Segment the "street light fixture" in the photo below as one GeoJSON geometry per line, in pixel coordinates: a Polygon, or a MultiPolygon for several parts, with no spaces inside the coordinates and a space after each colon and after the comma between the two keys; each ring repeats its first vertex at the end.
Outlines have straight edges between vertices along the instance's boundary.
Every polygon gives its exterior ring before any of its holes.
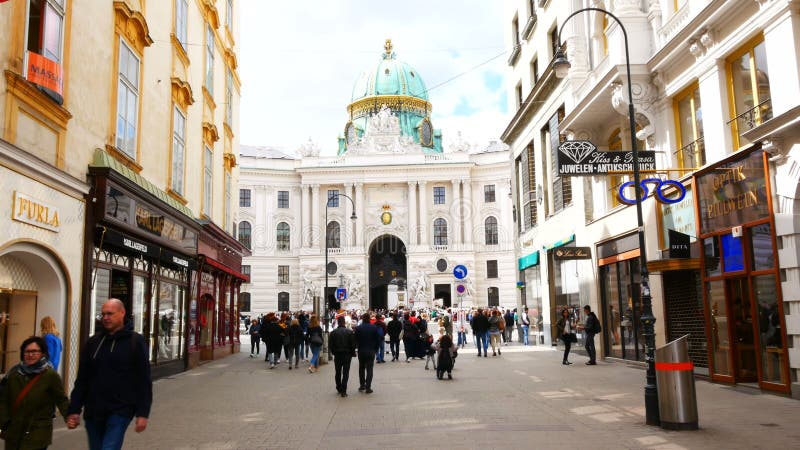
{"type": "MultiPolygon", "coordinates": [[[[654,355],[655,339],[654,325],[656,320],[653,314],[647,265],[645,238],[642,208],[642,191],[637,188],[635,192],[640,258],[640,279],[642,310],[641,321],[645,345],[647,369],[646,373],[645,398],[646,423],[650,425],[660,425],[658,398],[656,383],[654,355]]],[[[633,101],[628,40],[627,32],[621,21],[614,15],[604,9],[596,8],[583,8],[572,13],[561,25],[558,35],[558,44],[552,64],[556,77],[565,78],[571,66],[562,49],[561,33],[565,24],[573,17],[581,12],[592,11],[602,13],[612,18],[619,25],[624,37],[627,82],[628,86],[628,111],[633,163],[634,185],[638,187],[640,183],[640,171],[637,145],[635,119],[633,101]]]]}
{"type": "MultiPolygon", "coordinates": [[[[330,349],[328,345],[328,336],[330,329],[330,321],[328,307],[328,280],[329,276],[328,267],[329,240],[328,231],[328,208],[330,207],[332,200],[344,197],[350,201],[353,207],[353,211],[350,218],[353,221],[357,220],[357,216],[355,212],[355,201],[348,195],[336,192],[331,195],[327,198],[325,210],[325,246],[324,257],[325,287],[323,297],[325,304],[324,316],[325,332],[323,354],[327,354],[330,358],[330,349]]],[[[341,239],[341,232],[340,234],[340,241],[341,239]]]]}

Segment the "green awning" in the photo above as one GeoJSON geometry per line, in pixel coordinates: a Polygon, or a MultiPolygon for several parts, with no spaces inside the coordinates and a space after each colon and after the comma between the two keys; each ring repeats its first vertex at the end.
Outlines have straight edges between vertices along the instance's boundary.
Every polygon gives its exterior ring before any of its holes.
{"type": "Polygon", "coordinates": [[[572,234],[571,235],[548,246],[547,247],[548,251],[549,250],[565,245],[574,241],[575,240],[575,236],[576,235],[572,234]]]}
{"type": "Polygon", "coordinates": [[[536,266],[539,262],[539,251],[536,251],[523,257],[518,259],[518,270],[522,271],[523,270],[529,267],[536,266]]]}

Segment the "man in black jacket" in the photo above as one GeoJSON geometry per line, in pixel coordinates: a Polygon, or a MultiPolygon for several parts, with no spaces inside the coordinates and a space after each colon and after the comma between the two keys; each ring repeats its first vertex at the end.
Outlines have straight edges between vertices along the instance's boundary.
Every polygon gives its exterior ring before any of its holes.
{"type": "Polygon", "coordinates": [[[596,351],[594,341],[595,334],[600,331],[600,323],[598,318],[595,313],[591,311],[591,307],[589,305],[585,305],[583,309],[586,316],[584,330],[586,334],[585,347],[589,357],[590,358],[586,365],[596,365],[596,351]]]}
{"type": "Polygon", "coordinates": [[[399,318],[399,314],[393,312],[391,315],[392,320],[386,325],[390,340],[390,349],[392,356],[392,361],[397,361],[399,358],[399,351],[400,335],[403,329],[403,323],[399,318]]]}
{"type": "Polygon", "coordinates": [[[349,375],[351,361],[356,351],[356,342],[354,332],[345,326],[345,318],[342,316],[337,318],[337,322],[338,326],[329,334],[329,344],[331,352],[334,356],[335,376],[336,388],[341,397],[346,397],[347,386],[349,375]]]}
{"type": "Polygon", "coordinates": [[[381,338],[377,326],[370,323],[370,314],[366,313],[362,315],[362,323],[355,330],[355,337],[358,350],[360,391],[364,391],[368,394],[372,393],[371,384],[373,376],[373,370],[375,357],[381,338]]]}
{"type": "Polygon", "coordinates": [[[122,300],[111,298],[104,303],[101,308],[103,329],[89,339],[81,350],[78,372],[71,395],[71,400],[68,410],[67,426],[74,429],[80,422],[80,414],[83,409],[90,449],[121,449],[127,427],[135,416],[135,432],[143,432],[147,426],[152,400],[152,384],[147,349],[143,336],[133,331],[130,323],[125,323],[126,312],[122,300]]]}
{"type": "Polygon", "coordinates": [[[480,307],[476,312],[472,319],[471,327],[476,338],[476,343],[478,350],[477,356],[481,357],[481,348],[483,348],[483,356],[487,358],[489,324],[488,317],[484,315],[483,311],[480,307]]]}

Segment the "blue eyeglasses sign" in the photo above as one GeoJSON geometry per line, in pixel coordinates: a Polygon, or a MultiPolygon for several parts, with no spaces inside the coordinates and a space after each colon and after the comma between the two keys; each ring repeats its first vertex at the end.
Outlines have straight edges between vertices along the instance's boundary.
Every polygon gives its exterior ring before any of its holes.
{"type": "MultiPolygon", "coordinates": [[[[639,186],[641,190],[641,199],[644,200],[648,197],[650,193],[648,185],[654,184],[655,186],[653,193],[656,201],[663,204],[673,204],[681,202],[685,197],[687,192],[685,186],[677,180],[664,180],[657,178],[648,178],[640,181],[639,186]],[[677,190],[677,196],[673,197],[667,197],[664,193],[664,189],[673,188],[677,190]]],[[[627,197],[625,191],[630,187],[635,187],[635,181],[629,181],[620,185],[618,192],[618,197],[621,202],[627,205],[636,205],[635,193],[633,199],[627,197]]]]}

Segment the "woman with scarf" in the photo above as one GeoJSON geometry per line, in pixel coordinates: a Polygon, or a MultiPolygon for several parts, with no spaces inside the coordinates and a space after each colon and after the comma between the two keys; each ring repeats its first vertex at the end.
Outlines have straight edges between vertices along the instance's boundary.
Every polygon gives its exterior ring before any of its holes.
{"type": "Polygon", "coordinates": [[[11,368],[3,381],[5,385],[0,396],[0,424],[6,444],[5,449],[40,449],[48,447],[52,442],[54,410],[56,406],[66,421],[69,400],[64,390],[62,380],[49,361],[47,343],[42,337],[32,336],[24,341],[20,347],[21,363],[11,368]]]}

